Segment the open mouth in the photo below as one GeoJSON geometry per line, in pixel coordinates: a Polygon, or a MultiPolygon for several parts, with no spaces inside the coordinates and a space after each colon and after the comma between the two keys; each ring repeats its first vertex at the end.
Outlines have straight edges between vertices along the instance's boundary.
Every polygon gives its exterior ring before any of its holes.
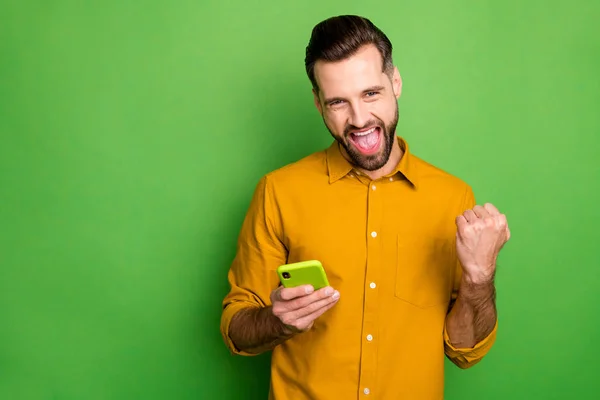
{"type": "Polygon", "coordinates": [[[379,150],[381,139],[381,129],[378,127],[373,127],[359,131],[353,132],[349,135],[350,140],[353,144],[362,154],[367,155],[374,154],[379,150]]]}

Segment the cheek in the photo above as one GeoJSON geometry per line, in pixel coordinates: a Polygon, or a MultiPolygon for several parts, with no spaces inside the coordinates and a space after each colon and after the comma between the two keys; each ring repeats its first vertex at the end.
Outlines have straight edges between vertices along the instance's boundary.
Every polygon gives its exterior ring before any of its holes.
{"type": "Polygon", "coordinates": [[[395,117],[395,103],[392,101],[386,101],[378,104],[373,108],[372,113],[387,124],[392,121],[395,117]]]}
{"type": "Polygon", "coordinates": [[[347,118],[343,112],[339,111],[332,111],[325,114],[325,121],[328,126],[333,133],[337,135],[342,136],[346,125],[347,118]]]}

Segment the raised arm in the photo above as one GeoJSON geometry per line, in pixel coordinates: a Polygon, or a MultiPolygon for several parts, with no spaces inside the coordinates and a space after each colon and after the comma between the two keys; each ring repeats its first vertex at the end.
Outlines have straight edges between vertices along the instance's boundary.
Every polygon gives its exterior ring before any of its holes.
{"type": "Polygon", "coordinates": [[[495,339],[497,320],[494,279],[497,257],[499,252],[510,237],[510,232],[505,215],[501,214],[493,205],[488,203],[483,206],[477,205],[468,209],[456,219],[457,230],[456,243],[457,255],[461,266],[458,282],[458,292],[452,308],[447,317],[445,330],[446,352],[450,359],[461,368],[467,368],[479,362],[489,350],[495,339]]]}

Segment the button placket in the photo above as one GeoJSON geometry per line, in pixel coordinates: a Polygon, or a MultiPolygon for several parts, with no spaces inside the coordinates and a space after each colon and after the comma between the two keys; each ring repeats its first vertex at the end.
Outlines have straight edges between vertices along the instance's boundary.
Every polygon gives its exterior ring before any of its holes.
{"type": "Polygon", "coordinates": [[[376,283],[379,275],[383,247],[381,240],[382,217],[383,217],[382,185],[368,182],[367,217],[367,256],[365,280],[364,286],[365,294],[362,331],[365,344],[361,350],[361,362],[359,390],[361,396],[371,393],[376,377],[378,345],[376,338],[378,330],[378,292],[376,283]]]}

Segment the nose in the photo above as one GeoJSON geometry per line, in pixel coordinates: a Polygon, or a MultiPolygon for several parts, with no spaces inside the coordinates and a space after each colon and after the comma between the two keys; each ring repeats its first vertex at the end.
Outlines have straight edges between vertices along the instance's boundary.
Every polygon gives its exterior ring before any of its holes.
{"type": "Polygon", "coordinates": [[[351,110],[351,114],[348,122],[352,125],[358,128],[363,128],[365,124],[369,121],[369,112],[366,104],[362,102],[357,102],[353,104],[351,110]]]}

